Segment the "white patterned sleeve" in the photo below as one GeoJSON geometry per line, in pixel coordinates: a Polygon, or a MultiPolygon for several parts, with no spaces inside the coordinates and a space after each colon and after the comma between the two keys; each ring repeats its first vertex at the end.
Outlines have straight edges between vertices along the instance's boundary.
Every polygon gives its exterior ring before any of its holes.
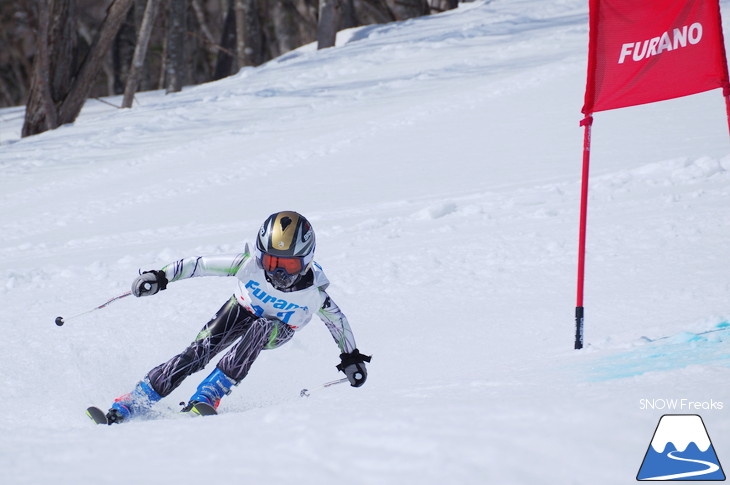
{"type": "Polygon", "coordinates": [[[243,264],[250,256],[248,252],[235,255],[219,256],[201,256],[184,258],[171,263],[162,268],[169,282],[195,277],[206,276],[235,276],[243,264]]]}
{"type": "Polygon", "coordinates": [[[342,353],[348,353],[353,351],[356,347],[355,339],[352,330],[346,317],[331,298],[324,290],[320,289],[320,295],[323,302],[318,314],[327,327],[342,353]]]}

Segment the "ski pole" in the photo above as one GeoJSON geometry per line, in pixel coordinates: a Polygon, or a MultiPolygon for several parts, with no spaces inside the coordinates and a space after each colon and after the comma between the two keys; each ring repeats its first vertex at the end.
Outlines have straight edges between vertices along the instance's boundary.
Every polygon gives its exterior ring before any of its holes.
{"type": "Polygon", "coordinates": [[[103,308],[116,301],[124,298],[130,296],[133,292],[128,291],[111,299],[100,305],[91,309],[72,316],[65,319],[61,316],[56,317],[55,321],[56,325],[61,326],[65,323],[66,320],[70,320],[103,308]]]}
{"type": "MultiPolygon", "coordinates": [[[[348,378],[344,376],[344,378],[338,380],[327,382],[313,389],[323,389],[328,387],[346,382],[348,382],[348,378]]],[[[310,390],[305,388],[300,391],[300,397],[308,397],[310,396],[309,391],[310,390]]]]}

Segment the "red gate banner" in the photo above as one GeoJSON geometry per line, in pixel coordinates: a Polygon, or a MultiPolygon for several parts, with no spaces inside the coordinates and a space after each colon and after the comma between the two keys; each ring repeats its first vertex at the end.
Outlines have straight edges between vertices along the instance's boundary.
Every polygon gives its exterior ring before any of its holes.
{"type": "Polygon", "coordinates": [[[722,87],[730,127],[730,88],[720,12],[719,0],[590,0],[590,25],[588,74],[581,126],[585,127],[584,140],[578,258],[578,283],[577,288],[575,349],[584,348],[584,320],[583,293],[585,266],[585,255],[591,130],[594,112],[650,103],[694,94],[722,87]]]}
{"type": "Polygon", "coordinates": [[[654,102],[679,97],[728,86],[728,71],[722,29],[719,0],[590,0],[590,29],[588,75],[583,113],[587,115],[594,112],[654,102]]]}

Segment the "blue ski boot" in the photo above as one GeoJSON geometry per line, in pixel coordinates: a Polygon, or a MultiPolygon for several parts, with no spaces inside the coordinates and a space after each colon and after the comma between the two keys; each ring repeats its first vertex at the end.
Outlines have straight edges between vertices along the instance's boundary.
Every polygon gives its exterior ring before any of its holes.
{"type": "Polygon", "coordinates": [[[137,384],[132,392],[117,398],[106,416],[109,424],[116,423],[120,423],[131,418],[146,414],[152,406],[162,398],[152,387],[149,379],[146,377],[137,384]]]}
{"type": "Polygon", "coordinates": [[[220,370],[216,367],[212,373],[200,383],[196,391],[191,397],[189,401],[182,410],[182,412],[190,412],[197,403],[205,403],[210,405],[216,410],[219,405],[222,397],[232,392],[232,386],[239,384],[227,376],[220,370]]]}

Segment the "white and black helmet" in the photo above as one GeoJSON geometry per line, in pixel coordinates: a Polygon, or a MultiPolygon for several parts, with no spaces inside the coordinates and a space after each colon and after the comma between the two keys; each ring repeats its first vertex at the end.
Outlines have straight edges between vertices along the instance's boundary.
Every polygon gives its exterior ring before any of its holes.
{"type": "Polygon", "coordinates": [[[306,218],[294,211],[285,211],[275,213],[268,217],[261,227],[255,244],[255,256],[258,264],[266,273],[271,283],[279,289],[289,288],[303,275],[310,269],[313,259],[315,247],[315,235],[311,225],[306,218]]]}

